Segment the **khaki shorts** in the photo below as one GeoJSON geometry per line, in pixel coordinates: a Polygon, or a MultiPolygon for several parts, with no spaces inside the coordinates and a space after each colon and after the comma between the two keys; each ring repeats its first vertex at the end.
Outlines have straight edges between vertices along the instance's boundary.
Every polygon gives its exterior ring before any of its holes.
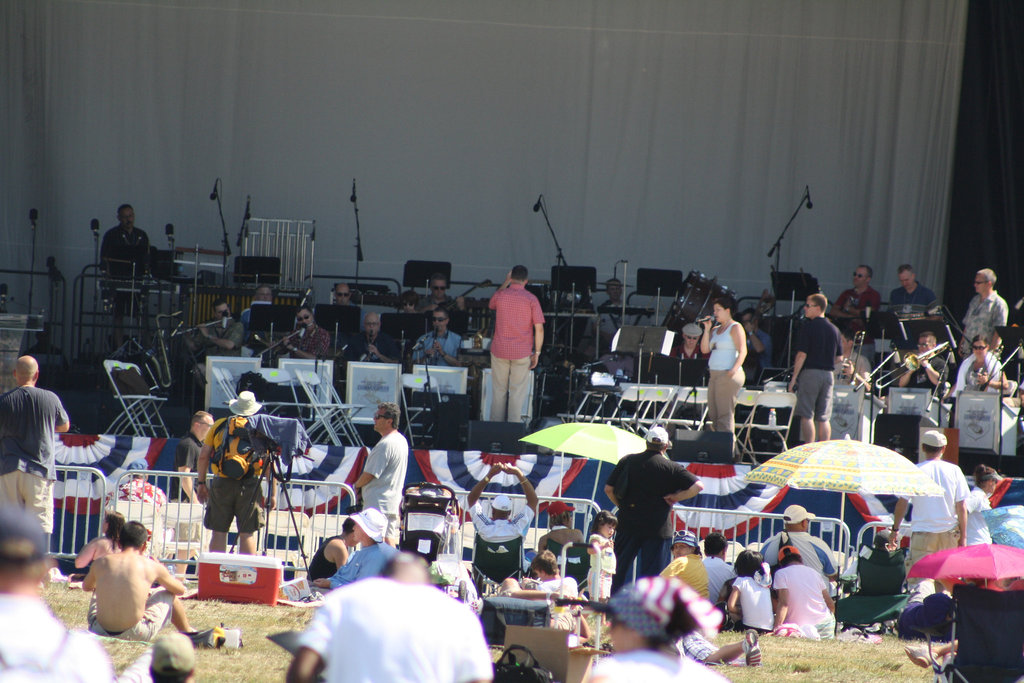
{"type": "Polygon", "coordinates": [[[255,477],[239,480],[216,476],[208,477],[209,497],[204,518],[204,526],[211,531],[227,533],[230,529],[232,521],[237,519],[237,530],[241,533],[254,533],[265,525],[265,514],[259,503],[261,496],[255,494],[260,480],[255,477]]]}
{"type": "Polygon", "coordinates": [[[53,482],[37,475],[16,470],[7,474],[0,476],[0,504],[12,504],[23,508],[38,517],[45,533],[51,534],[53,530],[53,482]]]}
{"type": "Polygon", "coordinates": [[[146,608],[142,619],[130,629],[120,632],[108,632],[98,623],[95,595],[91,601],[87,618],[89,631],[97,635],[117,638],[125,641],[149,642],[153,640],[164,626],[170,621],[174,596],[165,589],[158,589],[151,593],[146,603],[146,608]]]}

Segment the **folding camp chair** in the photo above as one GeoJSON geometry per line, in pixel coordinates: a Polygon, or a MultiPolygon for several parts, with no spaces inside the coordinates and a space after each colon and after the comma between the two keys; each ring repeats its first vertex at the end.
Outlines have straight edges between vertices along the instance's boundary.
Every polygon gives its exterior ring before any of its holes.
{"type": "Polygon", "coordinates": [[[1015,681],[1024,676],[1024,591],[995,591],[968,585],[956,585],[953,591],[955,614],[953,636],[956,647],[952,663],[936,668],[945,681],[968,681],[972,683],[996,683],[1015,681]]]}
{"type": "Polygon", "coordinates": [[[522,536],[506,541],[486,541],[476,534],[474,542],[474,549],[472,562],[473,574],[480,596],[489,592],[484,589],[488,588],[493,592],[504,579],[511,577],[519,578],[522,573],[524,554],[524,540],[522,536]]]}
{"type": "Polygon", "coordinates": [[[113,420],[106,430],[107,434],[126,434],[142,437],[169,437],[169,433],[159,411],[160,407],[167,399],[153,394],[151,386],[146,394],[136,390],[128,390],[123,381],[119,384],[117,378],[118,374],[124,372],[138,374],[139,378],[144,377],[138,365],[114,360],[104,360],[103,365],[112,389],[121,406],[121,414],[113,420]]]}
{"type": "Polygon", "coordinates": [[[898,619],[910,596],[905,591],[906,569],[904,548],[891,551],[862,545],[857,560],[857,573],[853,591],[845,597],[841,597],[836,604],[836,623],[861,626],[894,621],[898,619]]]}
{"type": "Polygon", "coordinates": [[[590,566],[589,545],[585,544],[570,544],[568,548],[563,548],[563,545],[548,539],[546,549],[551,551],[558,558],[562,558],[564,549],[565,565],[560,565],[563,576],[568,576],[575,580],[580,591],[583,591],[588,578],[590,566]]]}

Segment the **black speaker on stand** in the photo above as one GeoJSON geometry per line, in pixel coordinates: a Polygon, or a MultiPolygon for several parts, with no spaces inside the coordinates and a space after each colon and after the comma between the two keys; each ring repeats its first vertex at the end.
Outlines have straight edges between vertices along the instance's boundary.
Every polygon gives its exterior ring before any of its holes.
{"type": "Polygon", "coordinates": [[[694,462],[718,464],[732,464],[734,460],[734,435],[729,432],[697,431],[685,429],[677,429],[675,435],[672,440],[673,444],[669,452],[670,459],[679,462],[694,462]]]}

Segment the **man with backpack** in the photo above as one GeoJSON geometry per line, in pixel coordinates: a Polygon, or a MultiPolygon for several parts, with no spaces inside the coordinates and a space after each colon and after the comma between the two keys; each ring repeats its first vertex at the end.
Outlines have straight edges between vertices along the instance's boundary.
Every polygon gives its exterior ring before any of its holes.
{"type": "MultiPolygon", "coordinates": [[[[198,500],[207,505],[203,525],[211,531],[210,552],[224,552],[227,548],[227,535],[233,520],[237,520],[238,548],[240,554],[256,554],[257,533],[265,525],[265,517],[262,507],[264,500],[259,485],[264,468],[272,467],[272,462],[254,448],[247,425],[250,418],[263,409],[251,391],[242,391],[237,398],[229,402],[229,408],[234,415],[217,420],[207,435],[198,459],[196,493],[198,500]]],[[[267,476],[270,483],[269,508],[276,507],[276,489],[272,476],[267,476]]]]}

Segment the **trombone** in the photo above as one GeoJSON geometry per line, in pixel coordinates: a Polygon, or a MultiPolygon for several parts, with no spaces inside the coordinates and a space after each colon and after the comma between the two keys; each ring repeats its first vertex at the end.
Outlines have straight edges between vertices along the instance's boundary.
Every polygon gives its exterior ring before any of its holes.
{"type": "Polygon", "coordinates": [[[884,375],[878,380],[877,384],[881,387],[887,386],[900,378],[903,374],[916,372],[921,366],[923,362],[939,355],[949,348],[949,342],[945,341],[935,347],[921,354],[916,354],[912,353],[905,355],[895,368],[884,375]]]}

